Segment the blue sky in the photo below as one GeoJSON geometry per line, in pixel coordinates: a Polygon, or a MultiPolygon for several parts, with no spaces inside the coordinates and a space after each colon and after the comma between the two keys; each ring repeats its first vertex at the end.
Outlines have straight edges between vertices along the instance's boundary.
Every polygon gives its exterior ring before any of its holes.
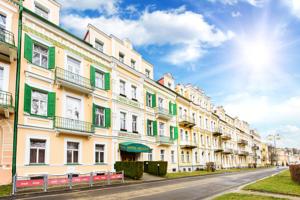
{"type": "Polygon", "coordinates": [[[113,34],[122,39],[127,38],[131,40],[136,50],[142,54],[144,58],[154,65],[155,73],[155,79],[159,79],[165,72],[171,72],[178,83],[191,83],[200,87],[210,96],[215,105],[223,105],[228,113],[233,116],[238,116],[242,119],[247,121],[260,132],[263,138],[272,133],[278,133],[282,136],[279,146],[300,147],[300,47],[300,0],[159,0],[142,1],[138,0],[84,0],[58,0],[62,3],[61,25],[67,29],[82,37],[86,29],[87,23],[91,23],[108,34],[113,34]]]}

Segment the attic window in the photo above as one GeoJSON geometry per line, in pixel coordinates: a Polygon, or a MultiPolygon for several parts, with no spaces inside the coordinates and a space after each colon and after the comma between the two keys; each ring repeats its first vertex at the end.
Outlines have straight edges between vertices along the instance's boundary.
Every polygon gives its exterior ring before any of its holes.
{"type": "Polygon", "coordinates": [[[103,52],[104,43],[98,40],[96,40],[95,43],[95,47],[98,51],[103,52]]]}
{"type": "Polygon", "coordinates": [[[42,17],[46,19],[48,19],[49,15],[49,9],[39,3],[35,2],[35,13],[42,17]]]}

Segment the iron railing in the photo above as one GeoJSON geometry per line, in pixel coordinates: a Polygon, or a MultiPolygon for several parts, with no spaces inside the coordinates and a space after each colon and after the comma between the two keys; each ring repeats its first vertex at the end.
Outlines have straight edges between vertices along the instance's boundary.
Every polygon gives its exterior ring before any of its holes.
{"type": "Polygon", "coordinates": [[[163,144],[173,144],[174,142],[175,141],[171,138],[167,136],[158,135],[157,137],[156,135],[156,142],[163,144]]]}
{"type": "Polygon", "coordinates": [[[60,68],[57,67],[56,70],[56,79],[60,79],[64,81],[68,82],[72,84],[77,85],[84,88],[92,90],[94,88],[91,86],[90,79],[84,77],[67,70],[60,68]]]}
{"type": "Polygon", "coordinates": [[[238,139],[238,144],[243,145],[247,145],[248,143],[248,141],[244,139],[240,139],[239,141],[238,139]]]}
{"type": "Polygon", "coordinates": [[[172,117],[172,116],[169,110],[161,107],[158,107],[155,109],[157,114],[163,115],[167,116],[172,117]]]}
{"type": "Polygon", "coordinates": [[[14,35],[13,33],[5,29],[0,27],[0,42],[2,42],[15,46],[14,35]]]}
{"type": "Polygon", "coordinates": [[[12,107],[12,94],[8,92],[2,91],[0,89],[0,107],[12,107]]]}
{"type": "Polygon", "coordinates": [[[182,115],[180,116],[179,117],[179,121],[182,122],[186,122],[190,123],[195,124],[195,120],[191,117],[190,117],[187,115],[182,115]]]}
{"type": "Polygon", "coordinates": [[[60,117],[56,116],[54,122],[54,127],[58,129],[61,129],[73,131],[86,132],[91,133],[95,132],[95,129],[92,123],[78,120],[74,119],[60,117]]]}

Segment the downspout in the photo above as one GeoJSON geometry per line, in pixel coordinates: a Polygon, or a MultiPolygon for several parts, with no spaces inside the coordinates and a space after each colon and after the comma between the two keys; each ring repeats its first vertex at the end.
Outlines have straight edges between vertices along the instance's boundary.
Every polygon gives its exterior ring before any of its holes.
{"type": "Polygon", "coordinates": [[[13,178],[16,174],[16,167],[17,147],[17,143],[18,125],[18,121],[19,101],[19,96],[20,82],[20,78],[21,58],[21,54],[22,34],[22,20],[23,4],[23,0],[19,0],[19,10],[18,29],[18,44],[17,49],[18,47],[17,56],[17,62],[16,77],[15,96],[15,107],[14,122],[13,141],[13,149],[12,168],[12,176],[13,178]]]}

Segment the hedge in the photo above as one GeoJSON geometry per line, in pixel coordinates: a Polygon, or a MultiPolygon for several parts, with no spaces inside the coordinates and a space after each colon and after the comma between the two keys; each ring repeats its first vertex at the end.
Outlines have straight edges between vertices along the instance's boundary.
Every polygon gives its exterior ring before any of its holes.
{"type": "Polygon", "coordinates": [[[292,180],[300,184],[300,164],[296,164],[298,165],[290,165],[289,168],[292,180]]]}
{"type": "Polygon", "coordinates": [[[144,171],[150,174],[158,176],[165,176],[167,174],[168,162],[166,161],[144,161],[144,171]]]}
{"type": "Polygon", "coordinates": [[[124,169],[124,175],[127,177],[134,179],[140,179],[143,175],[143,162],[137,161],[127,161],[121,162],[123,161],[117,161],[114,165],[115,170],[118,171],[123,171],[124,169]]]}
{"type": "Polygon", "coordinates": [[[207,161],[206,166],[207,171],[212,172],[214,172],[216,169],[215,163],[213,162],[208,162],[207,161]]]}

